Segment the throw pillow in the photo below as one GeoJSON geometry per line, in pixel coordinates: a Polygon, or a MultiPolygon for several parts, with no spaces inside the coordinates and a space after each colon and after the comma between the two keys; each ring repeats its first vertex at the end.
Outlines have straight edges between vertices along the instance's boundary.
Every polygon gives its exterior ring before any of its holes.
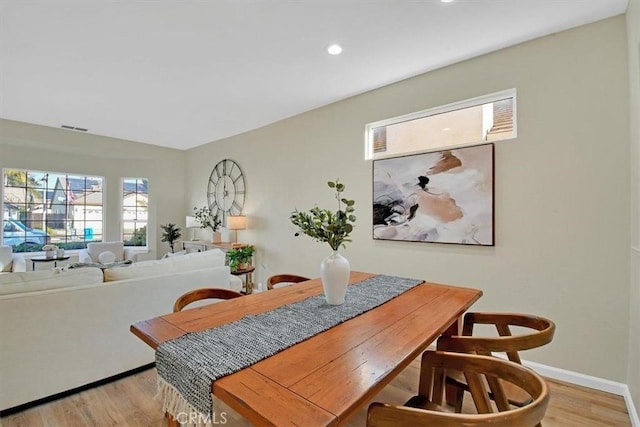
{"type": "Polygon", "coordinates": [[[103,251],[98,257],[98,259],[101,264],[107,264],[116,261],[116,256],[114,252],[108,251],[103,251]]]}

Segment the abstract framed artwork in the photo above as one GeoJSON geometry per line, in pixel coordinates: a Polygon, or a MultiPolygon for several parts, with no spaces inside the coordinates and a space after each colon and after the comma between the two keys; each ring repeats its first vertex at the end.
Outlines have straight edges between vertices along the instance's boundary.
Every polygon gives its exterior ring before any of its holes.
{"type": "Polygon", "coordinates": [[[466,147],[378,160],[373,161],[373,239],[489,246],[494,246],[494,144],[484,144],[466,147]]]}

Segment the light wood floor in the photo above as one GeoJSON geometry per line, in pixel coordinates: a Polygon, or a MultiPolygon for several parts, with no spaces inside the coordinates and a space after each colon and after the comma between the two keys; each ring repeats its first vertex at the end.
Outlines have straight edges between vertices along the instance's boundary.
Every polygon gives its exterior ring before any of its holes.
{"type": "MultiPolygon", "coordinates": [[[[55,401],[32,408],[0,419],[0,425],[6,427],[70,427],[93,426],[99,427],[110,426],[147,426],[160,427],[166,425],[161,410],[161,405],[154,400],[156,372],[154,368],[141,373],[55,401]]],[[[613,395],[548,379],[551,391],[551,400],[544,422],[544,427],[599,426],[631,426],[623,397],[613,395]]],[[[419,364],[415,361],[373,400],[392,403],[402,403],[416,393],[419,364]]],[[[220,402],[217,421],[227,420],[226,426],[238,427],[251,425],[231,409],[220,402]]],[[[349,427],[361,427],[365,425],[366,409],[363,409],[350,420],[349,427]]]]}

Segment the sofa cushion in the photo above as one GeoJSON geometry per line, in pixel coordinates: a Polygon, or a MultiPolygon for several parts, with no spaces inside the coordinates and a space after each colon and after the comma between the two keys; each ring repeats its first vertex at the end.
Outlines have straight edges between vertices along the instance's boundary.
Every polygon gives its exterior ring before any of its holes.
{"type": "Polygon", "coordinates": [[[176,267],[176,268],[194,270],[204,268],[225,266],[226,254],[219,249],[214,249],[208,251],[192,253],[170,258],[176,267]]]}
{"type": "Polygon", "coordinates": [[[43,290],[103,283],[103,276],[102,271],[98,268],[84,268],[82,269],[64,271],[59,269],[53,270],[8,274],[4,275],[0,275],[0,295],[39,291],[43,290]]]}
{"type": "MultiPolygon", "coordinates": [[[[134,264],[130,267],[126,268],[119,268],[104,270],[104,279],[105,283],[131,279],[143,279],[148,277],[161,276],[172,274],[181,273],[177,270],[172,270],[170,265],[148,265],[139,267],[134,264]]],[[[231,282],[231,276],[229,266],[212,267],[205,268],[211,272],[212,282],[217,287],[226,288],[230,288],[231,282]]],[[[201,268],[199,269],[191,269],[187,271],[206,270],[201,268]]]]}
{"type": "Polygon", "coordinates": [[[105,251],[101,253],[100,253],[98,257],[99,262],[103,264],[105,264],[112,263],[116,261],[116,256],[114,252],[109,251],[105,251]]]}
{"type": "Polygon", "coordinates": [[[170,273],[197,270],[208,268],[224,266],[226,254],[217,248],[209,251],[194,253],[157,260],[140,261],[123,270],[128,271],[114,271],[119,269],[105,270],[105,282],[120,280],[137,277],[144,277],[170,273]]]}
{"type": "Polygon", "coordinates": [[[0,272],[12,272],[12,246],[0,246],[0,272]]]}

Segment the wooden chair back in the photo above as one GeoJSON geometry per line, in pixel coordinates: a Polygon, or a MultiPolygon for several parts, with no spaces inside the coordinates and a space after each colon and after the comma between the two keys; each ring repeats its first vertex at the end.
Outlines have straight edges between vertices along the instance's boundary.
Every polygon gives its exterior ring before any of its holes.
{"type": "Polygon", "coordinates": [[[420,374],[419,395],[411,399],[408,404],[419,402],[420,408],[379,403],[374,403],[368,408],[367,427],[392,427],[426,425],[432,425],[441,427],[466,426],[481,426],[504,427],[512,426],[531,427],[539,424],[544,417],[549,399],[549,388],[538,374],[516,363],[491,357],[466,354],[428,351],[423,354],[420,374]],[[462,372],[468,380],[477,413],[454,413],[442,412],[446,372],[452,370],[462,372]],[[501,387],[502,382],[506,382],[521,389],[531,396],[531,403],[521,408],[510,408],[501,387]],[[496,404],[492,404],[485,382],[494,382],[497,387],[496,404]]]}
{"type": "MultiPolygon", "coordinates": [[[[492,356],[494,352],[505,353],[510,361],[521,364],[519,351],[526,350],[546,345],[552,341],[555,331],[555,324],[548,319],[533,315],[510,313],[476,313],[470,312],[464,316],[462,335],[439,337],[437,344],[437,350],[492,356]],[[494,325],[499,336],[473,336],[474,325],[494,325]],[[513,335],[511,327],[527,328],[526,332],[513,335]]],[[[447,379],[447,403],[453,405],[456,412],[461,412],[465,391],[470,391],[470,385],[464,376],[449,373],[447,379]]],[[[529,396],[518,389],[506,384],[505,388],[509,404],[517,406],[524,406],[530,402],[529,396]]],[[[495,384],[488,382],[493,400],[495,384]]]]}
{"type": "Polygon", "coordinates": [[[490,355],[494,352],[505,352],[511,361],[521,364],[521,360],[518,352],[546,345],[552,341],[555,331],[555,325],[551,320],[541,317],[532,315],[512,313],[479,313],[469,312],[464,317],[462,335],[439,337],[437,344],[437,349],[443,351],[450,351],[490,355]],[[474,326],[479,324],[495,325],[499,336],[493,337],[473,337],[474,326]],[[511,326],[528,328],[532,332],[516,335],[512,335],[511,326]]]}
{"type": "Polygon", "coordinates": [[[199,300],[208,299],[230,299],[244,296],[241,293],[227,289],[219,288],[202,288],[187,292],[178,298],[175,303],[173,308],[173,312],[179,312],[187,305],[199,300]]]}
{"type": "Polygon", "coordinates": [[[299,283],[305,281],[312,280],[306,277],[292,274],[278,274],[280,275],[275,275],[268,278],[267,283],[267,289],[269,290],[274,289],[274,285],[280,283],[299,283]]]}

